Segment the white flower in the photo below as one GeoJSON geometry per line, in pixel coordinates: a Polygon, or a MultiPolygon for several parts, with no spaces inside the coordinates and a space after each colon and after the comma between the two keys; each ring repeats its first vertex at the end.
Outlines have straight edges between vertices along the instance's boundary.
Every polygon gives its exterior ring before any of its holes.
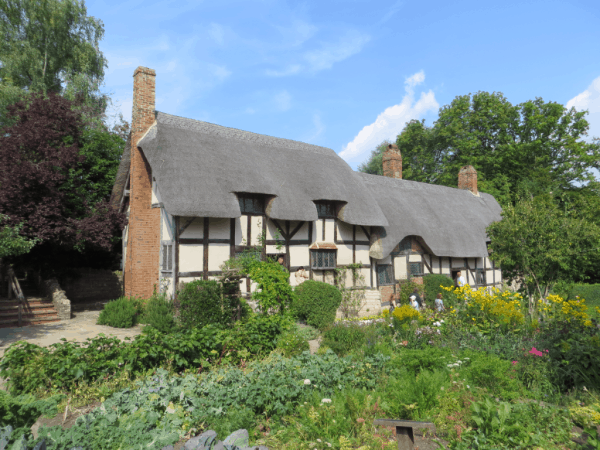
{"type": "Polygon", "coordinates": [[[452,364],[449,364],[446,366],[450,368],[453,367],[455,366],[452,364]]]}
{"type": "Polygon", "coordinates": [[[466,389],[470,389],[470,386],[469,385],[465,386],[468,388],[466,389]]]}
{"type": "Polygon", "coordinates": [[[312,382],[308,379],[305,379],[304,381],[304,385],[310,385],[311,383],[312,382]]]}
{"type": "Polygon", "coordinates": [[[440,320],[441,323],[445,323],[445,321],[444,320],[440,320]]]}
{"type": "Polygon", "coordinates": [[[308,404],[306,403],[308,402],[304,402],[304,405],[308,404]]]}
{"type": "Polygon", "coordinates": [[[333,419],[333,423],[336,423],[335,419],[334,421],[333,419]]]}
{"type": "Polygon", "coordinates": [[[322,442],[321,439],[317,439],[317,442],[320,442],[318,443],[322,442]]]}
{"type": "Polygon", "coordinates": [[[331,403],[331,399],[327,398],[323,398],[325,399],[322,399],[322,403],[331,403]]]}
{"type": "Polygon", "coordinates": [[[471,359],[467,357],[463,358],[466,360],[470,360],[471,359]]]}
{"type": "Polygon", "coordinates": [[[327,446],[330,447],[332,447],[332,444],[328,442],[327,441],[327,446]]]}
{"type": "Polygon", "coordinates": [[[442,386],[441,389],[442,390],[446,389],[442,386]]]}

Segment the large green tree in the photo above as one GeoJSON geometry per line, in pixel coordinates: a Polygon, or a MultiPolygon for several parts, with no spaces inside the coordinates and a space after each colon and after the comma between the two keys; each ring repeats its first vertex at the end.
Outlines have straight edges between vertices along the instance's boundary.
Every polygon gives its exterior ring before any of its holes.
{"type": "Polygon", "coordinates": [[[600,248],[600,228],[577,209],[582,205],[558,204],[549,194],[533,197],[526,197],[517,201],[515,205],[509,204],[503,209],[501,221],[493,223],[486,230],[491,240],[490,249],[490,258],[501,265],[504,277],[510,281],[515,280],[521,281],[531,300],[535,298],[546,297],[554,285],[559,281],[573,282],[582,280],[586,273],[596,265],[600,248]]]}
{"type": "MultiPolygon", "coordinates": [[[[424,122],[414,121],[408,122],[396,139],[403,158],[403,178],[456,187],[458,172],[463,165],[473,165],[477,171],[479,190],[493,194],[503,206],[514,202],[520,195],[565,192],[595,179],[591,169],[600,167],[600,146],[597,141],[590,143],[583,139],[589,127],[584,111],[568,110],[561,104],[553,102],[545,102],[540,98],[514,106],[500,93],[479,92],[473,95],[457,96],[451,104],[440,108],[438,118],[432,127],[427,127],[424,122]]],[[[377,163],[374,151],[369,161],[362,165],[360,171],[377,163]]]]}
{"type": "Polygon", "coordinates": [[[100,93],[99,88],[102,83],[107,63],[98,45],[104,34],[102,21],[87,16],[84,0],[0,0],[0,91],[0,127],[6,124],[6,108],[32,93],[39,92],[50,92],[60,94],[73,101],[84,111],[89,118],[100,118],[104,114],[108,100],[105,94],[100,93]]]}

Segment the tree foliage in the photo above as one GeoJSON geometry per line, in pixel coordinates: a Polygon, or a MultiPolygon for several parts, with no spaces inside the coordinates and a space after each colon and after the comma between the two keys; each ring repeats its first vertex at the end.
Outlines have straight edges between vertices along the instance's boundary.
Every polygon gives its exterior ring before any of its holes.
{"type": "Polygon", "coordinates": [[[37,238],[54,248],[69,249],[100,248],[110,250],[115,236],[124,227],[125,217],[108,206],[107,196],[114,179],[115,168],[118,164],[117,149],[99,144],[95,137],[90,137],[82,126],[81,113],[73,110],[72,102],[50,92],[47,98],[40,94],[32,96],[30,105],[23,101],[9,107],[9,115],[15,124],[4,129],[0,139],[0,213],[8,215],[7,225],[12,226],[23,223],[22,234],[30,238],[37,238]]]}
{"type": "Polygon", "coordinates": [[[88,16],[83,0],[0,0],[0,62],[0,117],[1,125],[6,125],[4,119],[6,108],[17,101],[25,98],[28,93],[43,92],[59,93],[73,101],[82,108],[88,117],[100,117],[105,111],[107,104],[107,96],[99,92],[99,87],[102,83],[107,63],[98,45],[104,34],[103,22],[88,16]]]}
{"type": "Polygon", "coordinates": [[[6,225],[2,227],[2,222],[7,220],[8,217],[0,214],[0,259],[7,257],[17,256],[28,253],[33,247],[37,243],[37,239],[30,240],[20,234],[22,224],[12,227],[6,225]]]}
{"type": "Polygon", "coordinates": [[[600,250],[600,227],[586,219],[575,209],[560,206],[548,195],[541,195],[534,198],[522,198],[515,205],[507,204],[502,213],[502,220],[491,224],[486,230],[491,240],[490,251],[492,260],[501,265],[504,277],[509,280],[522,280],[529,296],[546,297],[556,282],[579,280],[583,274],[593,266],[600,250]]]}
{"type": "Polygon", "coordinates": [[[377,175],[383,175],[382,162],[382,158],[383,154],[388,147],[391,143],[389,140],[385,140],[380,144],[372,151],[369,159],[358,167],[358,170],[365,173],[377,175]]]}
{"type": "MultiPolygon", "coordinates": [[[[396,142],[403,158],[403,178],[418,181],[456,187],[459,169],[463,166],[472,165],[478,171],[478,190],[492,194],[503,206],[515,202],[517,198],[525,194],[539,194],[572,190],[574,185],[594,181],[592,169],[600,167],[600,147],[598,141],[591,143],[583,141],[589,127],[584,111],[568,110],[561,104],[553,102],[544,102],[540,97],[514,106],[500,93],[479,92],[472,95],[457,96],[450,104],[440,108],[438,118],[432,127],[427,127],[423,121],[410,121],[398,136],[396,142]]],[[[359,170],[370,173],[379,173],[373,166],[381,167],[381,160],[374,151],[369,161],[360,166],[359,170]]]]}

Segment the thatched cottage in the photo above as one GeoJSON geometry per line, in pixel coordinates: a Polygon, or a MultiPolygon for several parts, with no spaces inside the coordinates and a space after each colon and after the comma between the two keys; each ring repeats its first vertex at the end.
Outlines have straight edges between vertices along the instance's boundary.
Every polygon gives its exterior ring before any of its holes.
{"type": "MultiPolygon", "coordinates": [[[[419,281],[424,274],[437,273],[452,276],[459,269],[472,287],[499,285],[502,280],[501,271],[488,259],[486,225],[500,219],[501,207],[491,195],[477,192],[477,174],[470,165],[459,173],[458,189],[402,180],[402,159],[394,144],[384,155],[384,177],[355,172],[331,149],[239,130],[155,111],[155,71],[139,66],[134,73],[134,86],[131,146],[125,149],[113,191],[112,204],[128,214],[129,222],[123,234],[124,289],[126,295],[149,297],[156,287],[165,286],[169,293],[181,282],[219,277],[222,263],[249,247],[258,246],[261,234],[266,234],[265,256],[282,257],[290,273],[290,283],[297,284],[295,273],[302,267],[310,279],[333,282],[333,270],[356,263],[364,281],[368,308],[372,312],[379,310],[397,293],[397,281],[411,277],[419,281]],[[277,250],[278,241],[284,246],[277,250]]],[[[254,289],[249,279],[241,283],[241,293],[248,294],[254,289]]]]}

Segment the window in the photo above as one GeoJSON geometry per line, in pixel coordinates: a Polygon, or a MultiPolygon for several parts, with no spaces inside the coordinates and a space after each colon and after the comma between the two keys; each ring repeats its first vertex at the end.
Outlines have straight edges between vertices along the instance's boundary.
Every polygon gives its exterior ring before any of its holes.
{"type": "Polygon", "coordinates": [[[379,286],[388,285],[394,285],[393,266],[391,265],[377,265],[377,277],[379,286]]]}
{"type": "Polygon", "coordinates": [[[316,270],[331,269],[336,269],[336,250],[312,250],[311,253],[311,267],[316,270]]]}
{"type": "Polygon", "coordinates": [[[318,217],[319,219],[326,218],[337,218],[336,207],[335,202],[331,201],[314,201],[317,208],[318,217]]]}
{"type": "Polygon", "coordinates": [[[418,276],[422,276],[424,272],[423,268],[423,264],[419,262],[410,262],[409,265],[409,274],[411,277],[418,276]]]}
{"type": "Polygon", "coordinates": [[[405,237],[399,244],[399,252],[410,252],[412,249],[412,241],[410,237],[405,237]]]}
{"type": "Polygon", "coordinates": [[[486,283],[486,271],[483,269],[477,269],[476,272],[476,281],[477,285],[485,285],[486,283]]]}
{"type": "Polygon", "coordinates": [[[171,271],[173,268],[173,246],[170,241],[164,242],[164,240],[162,244],[161,255],[161,271],[171,271]]]}
{"type": "Polygon", "coordinates": [[[242,214],[255,215],[263,215],[265,208],[265,199],[263,195],[257,194],[238,194],[238,198],[241,212],[242,214]]]}

